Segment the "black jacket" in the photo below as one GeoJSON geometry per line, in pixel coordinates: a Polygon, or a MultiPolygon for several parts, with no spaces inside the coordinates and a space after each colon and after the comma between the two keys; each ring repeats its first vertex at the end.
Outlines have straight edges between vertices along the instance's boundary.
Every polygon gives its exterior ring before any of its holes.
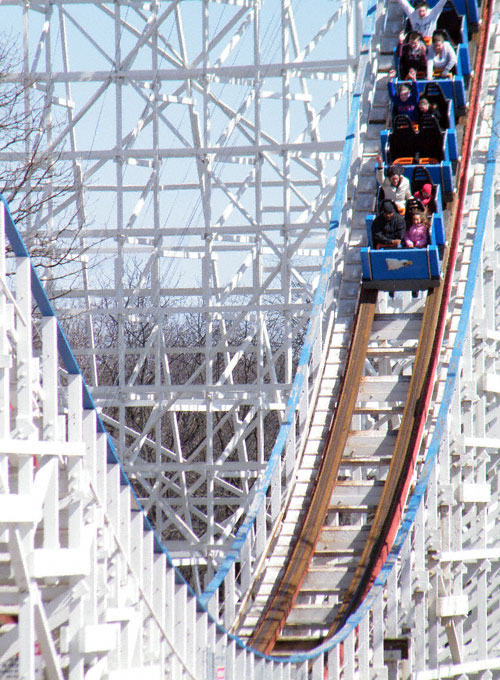
{"type": "Polygon", "coordinates": [[[373,220],[372,227],[372,236],[373,246],[375,247],[380,244],[383,245],[390,245],[391,241],[397,239],[402,240],[406,230],[405,220],[402,216],[395,212],[389,220],[386,220],[383,214],[379,215],[373,220]]]}

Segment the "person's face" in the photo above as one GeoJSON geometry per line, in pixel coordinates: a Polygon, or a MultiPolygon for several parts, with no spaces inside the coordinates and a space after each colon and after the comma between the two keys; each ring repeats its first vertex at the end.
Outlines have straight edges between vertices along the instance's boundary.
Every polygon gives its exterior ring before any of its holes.
{"type": "Polygon", "coordinates": [[[397,186],[399,182],[400,177],[396,174],[392,174],[389,179],[391,184],[394,186],[397,186]]]}
{"type": "Polygon", "coordinates": [[[424,101],[420,101],[418,107],[419,105],[419,110],[422,112],[427,112],[429,108],[429,106],[428,102],[424,101]]]}
{"type": "Polygon", "coordinates": [[[406,101],[409,97],[410,95],[410,91],[405,87],[401,87],[399,91],[399,96],[402,102],[406,101]]]}
{"type": "Polygon", "coordinates": [[[421,192],[422,197],[425,199],[429,198],[430,196],[430,194],[424,189],[422,189],[421,192]]]}
{"type": "Polygon", "coordinates": [[[440,39],[435,39],[433,42],[434,49],[437,54],[441,54],[443,50],[444,46],[444,41],[440,39]]]}
{"type": "Polygon", "coordinates": [[[394,215],[394,211],[388,212],[384,211],[383,215],[385,220],[385,221],[389,221],[393,216],[394,215]]]}
{"type": "Polygon", "coordinates": [[[428,12],[428,8],[426,6],[422,6],[418,8],[418,14],[421,19],[424,19],[426,16],[428,12]]]}
{"type": "Polygon", "coordinates": [[[419,40],[417,39],[410,39],[409,42],[410,47],[414,50],[415,50],[418,48],[419,44],[419,40]]]}
{"type": "Polygon", "coordinates": [[[421,223],[421,216],[417,213],[412,216],[412,224],[416,225],[420,225],[421,223]]]}

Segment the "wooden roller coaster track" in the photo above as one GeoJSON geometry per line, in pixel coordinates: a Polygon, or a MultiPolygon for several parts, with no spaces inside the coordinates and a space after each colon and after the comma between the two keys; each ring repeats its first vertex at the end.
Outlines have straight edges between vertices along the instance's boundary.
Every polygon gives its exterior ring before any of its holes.
{"type": "Polygon", "coordinates": [[[443,263],[443,286],[427,291],[424,309],[407,313],[377,314],[377,291],[361,288],[346,364],[320,464],[309,498],[309,502],[278,579],[253,631],[251,645],[262,652],[276,654],[309,649],[335,633],[361,602],[374,580],[392,543],[411,483],[428,408],[457,248],[462,205],[466,189],[467,165],[478,102],[489,20],[489,3],[484,3],[483,28],[480,34],[476,58],[476,72],[480,75],[473,80],[469,99],[470,107],[465,126],[462,148],[463,161],[457,177],[458,199],[450,213],[448,237],[450,244],[443,263]],[[349,442],[351,438],[361,440],[363,435],[352,428],[355,415],[385,422],[399,421],[399,427],[388,426],[384,436],[365,433],[365,440],[372,436],[374,447],[368,456],[356,455],[355,448],[349,442]],[[339,472],[345,468],[377,466],[382,471],[377,474],[369,473],[358,487],[366,486],[364,499],[359,506],[355,501],[346,503],[342,495],[348,485],[339,472]],[[375,358],[379,366],[389,365],[388,374],[372,378],[363,375],[366,364],[375,358]],[[343,576],[335,580],[324,566],[330,567],[336,560],[340,565],[343,576]],[[343,524],[342,520],[357,512],[359,518],[350,534],[349,521],[343,524]],[[390,342],[384,340],[380,325],[393,328],[390,342]],[[386,392],[384,397],[376,392],[384,381],[386,392]],[[391,442],[391,454],[387,457],[387,442],[391,442]],[[394,376],[396,364],[402,370],[394,376]],[[307,604],[300,603],[308,595],[307,604]],[[333,511],[337,520],[330,519],[333,511]]]}
{"type": "MultiPolygon", "coordinates": [[[[346,444],[362,381],[362,374],[372,335],[378,291],[362,289],[352,340],[340,394],[321,465],[304,521],[301,526],[293,552],[273,597],[254,632],[251,645],[269,653],[273,648],[286,617],[292,608],[313,558],[321,548],[322,540],[328,531],[327,517],[340,467],[352,455],[346,444]]],[[[334,633],[337,627],[359,602],[373,575],[373,563],[386,542],[389,519],[394,512],[394,503],[402,503],[401,490],[408,474],[413,468],[414,460],[408,460],[408,451],[414,450],[410,445],[415,434],[415,426],[419,416],[419,404],[427,375],[440,303],[440,287],[429,292],[423,315],[407,315],[405,321],[414,323],[418,319],[420,326],[420,334],[412,374],[409,380],[408,393],[389,468],[379,503],[369,526],[364,521],[363,530],[366,538],[360,557],[356,556],[357,566],[343,603],[336,611],[334,619],[329,626],[328,636],[334,633]]]]}

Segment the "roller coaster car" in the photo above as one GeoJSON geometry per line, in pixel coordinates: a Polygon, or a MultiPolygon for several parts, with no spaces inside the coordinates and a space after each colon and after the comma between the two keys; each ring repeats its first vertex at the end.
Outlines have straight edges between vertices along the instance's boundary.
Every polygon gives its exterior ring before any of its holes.
{"type": "Polygon", "coordinates": [[[428,116],[419,127],[419,132],[415,131],[410,119],[404,115],[395,116],[393,127],[389,132],[386,139],[381,135],[381,144],[386,141],[382,148],[383,156],[389,164],[438,164],[444,161],[450,161],[447,145],[447,130],[441,130],[437,121],[433,116],[428,116]]]}
{"type": "MultiPolygon", "coordinates": [[[[462,69],[460,59],[455,69],[455,73],[452,78],[435,78],[431,81],[424,79],[416,80],[419,96],[422,96],[424,89],[428,83],[434,83],[439,85],[446,99],[449,99],[453,101],[456,116],[464,115],[466,108],[466,89],[468,86],[469,75],[464,76],[462,69]]],[[[398,61],[395,55],[396,69],[398,73],[398,61]]],[[[396,88],[402,81],[397,80],[395,84],[396,88]]],[[[460,50],[466,46],[461,45],[458,50],[460,56],[460,50]]]]}
{"type": "Polygon", "coordinates": [[[413,158],[435,156],[437,154],[430,154],[426,149],[431,145],[435,145],[438,150],[444,139],[445,149],[442,154],[438,151],[439,157],[453,162],[458,159],[458,151],[456,131],[454,119],[451,128],[449,124],[450,119],[449,113],[452,109],[451,101],[443,98],[445,102],[443,108],[445,113],[443,118],[439,106],[438,109],[441,119],[439,123],[431,113],[423,115],[419,122],[418,131],[414,130],[408,116],[394,116],[391,130],[382,130],[380,134],[382,148],[389,146],[391,150],[394,144],[396,157],[400,156],[413,158]],[[419,135],[423,131],[425,135],[419,135]]]}
{"type": "MultiPolygon", "coordinates": [[[[456,47],[457,55],[457,63],[453,70],[453,78],[437,78],[430,81],[423,79],[417,80],[417,87],[420,97],[428,82],[437,83],[440,87],[446,99],[451,99],[454,103],[454,107],[457,115],[462,115],[465,113],[466,101],[466,90],[470,77],[471,70],[468,46],[466,43],[461,43],[456,47]]],[[[397,47],[394,47],[393,52],[394,63],[396,72],[399,73],[399,59],[397,55],[397,47]]],[[[400,82],[399,79],[395,84],[396,89],[400,82]]]]}
{"type": "MultiPolygon", "coordinates": [[[[448,1],[441,12],[437,22],[437,29],[441,31],[445,36],[446,40],[451,43],[457,52],[457,58],[459,65],[460,75],[464,77],[468,81],[471,71],[471,66],[468,48],[468,38],[467,18],[465,13],[459,13],[452,2],[448,1]]],[[[408,19],[405,22],[405,33],[411,32],[411,25],[408,19]]],[[[398,68],[395,69],[399,72],[398,68]]]]}
{"type": "Polygon", "coordinates": [[[442,252],[444,245],[444,234],[442,216],[439,212],[432,216],[430,231],[430,243],[424,248],[416,248],[374,249],[372,241],[372,225],[375,215],[368,216],[366,222],[368,242],[368,247],[361,248],[361,256],[363,284],[366,288],[373,288],[386,291],[407,290],[415,291],[429,289],[440,285],[441,264],[442,252]]]}
{"type": "Polygon", "coordinates": [[[404,174],[410,179],[414,166],[423,165],[428,168],[434,184],[440,184],[445,201],[451,200],[453,193],[453,165],[449,158],[448,151],[446,147],[447,131],[440,130],[439,126],[432,124],[432,129],[425,129],[421,136],[414,129],[410,119],[406,116],[396,116],[394,128],[385,135],[381,132],[382,154],[384,162],[390,164],[397,164],[403,166],[404,174]]]}
{"type": "MultiPolygon", "coordinates": [[[[425,97],[429,102],[436,109],[439,114],[439,125],[442,130],[447,130],[446,143],[449,160],[453,161],[458,159],[458,152],[457,133],[455,121],[455,116],[453,100],[445,97],[442,89],[437,81],[425,81],[425,86],[419,97],[425,97]]],[[[383,130],[381,133],[381,142],[383,147],[387,143],[387,139],[389,134],[389,130],[383,130]]],[[[392,116],[393,121],[396,116],[392,116]]]]}

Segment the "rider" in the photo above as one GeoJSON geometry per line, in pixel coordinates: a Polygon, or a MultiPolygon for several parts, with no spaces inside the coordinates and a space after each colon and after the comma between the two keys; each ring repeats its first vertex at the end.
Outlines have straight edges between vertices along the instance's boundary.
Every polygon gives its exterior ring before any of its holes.
{"type": "Polygon", "coordinates": [[[404,218],[396,212],[394,207],[391,201],[384,201],[382,205],[382,212],[376,216],[372,223],[372,240],[374,248],[378,249],[383,248],[400,248],[405,234],[406,227],[404,218]]]}
{"type": "Polygon", "coordinates": [[[431,10],[426,0],[418,0],[413,7],[408,0],[397,0],[401,8],[410,21],[412,31],[416,31],[421,34],[426,44],[431,44],[432,35],[436,28],[438,19],[447,0],[439,0],[431,10]]]}
{"type": "Polygon", "coordinates": [[[397,165],[391,166],[387,173],[387,177],[384,176],[383,163],[382,157],[378,154],[376,158],[378,163],[376,171],[376,178],[378,183],[382,186],[384,193],[384,198],[389,201],[392,201],[396,206],[400,214],[404,215],[406,207],[406,200],[412,197],[409,180],[403,174],[401,167],[397,165]]]}

